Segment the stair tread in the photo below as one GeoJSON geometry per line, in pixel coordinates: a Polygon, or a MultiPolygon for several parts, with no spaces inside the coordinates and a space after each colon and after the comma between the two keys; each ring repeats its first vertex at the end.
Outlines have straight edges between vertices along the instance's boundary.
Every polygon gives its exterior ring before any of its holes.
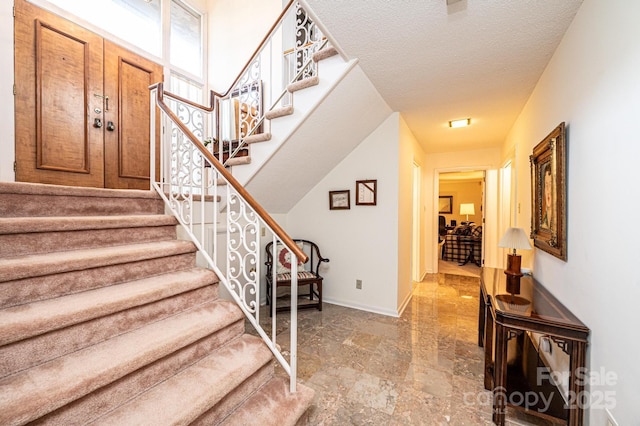
{"type": "Polygon", "coordinates": [[[291,93],[311,87],[319,84],[319,76],[309,77],[292,83],[287,86],[287,91],[291,93]]]}
{"type": "Polygon", "coordinates": [[[332,46],[328,46],[316,52],[312,55],[313,61],[318,62],[338,54],[338,52],[336,48],[332,46]]]}
{"type": "Polygon", "coordinates": [[[245,334],[203,359],[134,399],[95,421],[96,424],[105,425],[140,424],[189,424],[215,405],[230,391],[240,384],[272,359],[272,354],[259,338],[245,334]],[[185,398],[190,399],[186,410],[185,398]]]}
{"type": "Polygon", "coordinates": [[[293,107],[294,106],[290,105],[285,107],[275,108],[265,113],[265,118],[270,120],[273,119],[293,114],[293,107]]]}
{"type": "Polygon", "coordinates": [[[212,271],[200,268],[175,272],[86,291],[65,296],[8,308],[0,311],[0,345],[6,344],[110,314],[165,298],[217,282],[217,277],[212,271]]]}
{"type": "Polygon", "coordinates": [[[248,164],[252,161],[250,156],[243,156],[241,157],[234,157],[229,159],[225,162],[225,166],[232,166],[237,165],[248,164]]]}
{"type": "Polygon", "coordinates": [[[0,194],[50,195],[74,196],[83,197],[127,198],[161,199],[155,191],[147,190],[115,189],[86,187],[69,186],[21,182],[0,182],[0,194]]]}
{"type": "Polygon", "coordinates": [[[276,426],[295,425],[299,419],[308,408],[313,400],[315,392],[310,388],[299,383],[296,384],[296,392],[291,394],[289,381],[281,377],[274,377],[250,397],[239,407],[220,423],[220,425],[241,425],[253,424],[256,419],[260,419],[260,424],[266,426],[271,425],[276,426]]]}
{"type": "Polygon", "coordinates": [[[177,225],[178,221],[173,216],[165,215],[149,214],[151,215],[129,215],[107,216],[80,216],[46,217],[35,216],[31,217],[0,217],[0,234],[70,231],[98,229],[106,229],[151,226],[164,226],[177,225]]]}
{"type": "Polygon", "coordinates": [[[243,318],[242,312],[234,303],[223,300],[216,300],[89,347],[37,366],[0,380],[0,424],[8,424],[29,422],[161,358],[243,318]]]}
{"type": "Polygon", "coordinates": [[[270,132],[266,132],[262,133],[259,133],[248,136],[243,139],[244,144],[249,144],[261,142],[265,142],[271,140],[272,136],[270,132]]]}
{"type": "Polygon", "coordinates": [[[145,260],[168,255],[195,252],[195,246],[191,241],[175,240],[162,241],[87,249],[65,251],[52,253],[16,256],[16,257],[0,259],[0,282],[45,275],[67,272],[80,269],[87,269],[120,263],[145,260]]]}

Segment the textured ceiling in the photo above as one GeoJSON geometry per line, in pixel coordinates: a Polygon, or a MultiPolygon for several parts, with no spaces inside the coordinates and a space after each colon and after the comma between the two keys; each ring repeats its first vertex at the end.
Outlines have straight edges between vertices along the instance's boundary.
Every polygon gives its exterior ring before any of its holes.
{"type": "Polygon", "coordinates": [[[461,0],[447,7],[446,0],[305,0],[308,5],[349,58],[358,58],[362,69],[393,111],[399,111],[426,152],[447,152],[500,146],[532,91],[583,0],[461,0]],[[448,120],[471,117],[472,125],[466,128],[452,129],[448,127],[448,120]]]}

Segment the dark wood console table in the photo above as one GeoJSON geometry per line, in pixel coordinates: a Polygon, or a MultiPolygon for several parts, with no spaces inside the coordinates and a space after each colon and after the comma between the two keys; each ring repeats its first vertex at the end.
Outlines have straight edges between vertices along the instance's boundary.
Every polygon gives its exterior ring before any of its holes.
{"type": "Polygon", "coordinates": [[[560,421],[571,426],[583,425],[583,410],[579,402],[584,387],[585,367],[585,355],[588,335],[590,330],[543,286],[530,276],[524,276],[521,280],[520,296],[530,301],[530,305],[519,309],[496,298],[497,295],[506,294],[506,277],[502,269],[483,268],[481,274],[478,344],[485,347],[485,388],[493,391],[493,422],[500,426],[505,425],[505,412],[507,405],[556,422],[560,421]],[[515,339],[522,341],[527,338],[527,332],[539,333],[553,343],[556,350],[561,350],[569,356],[568,394],[566,401],[561,395],[561,391],[541,378],[539,368],[536,369],[536,381],[526,377],[522,365],[518,366],[518,361],[508,363],[508,341],[515,339]],[[528,403],[538,396],[557,397],[545,406],[528,403]],[[533,396],[528,400],[522,396],[533,396]]]}

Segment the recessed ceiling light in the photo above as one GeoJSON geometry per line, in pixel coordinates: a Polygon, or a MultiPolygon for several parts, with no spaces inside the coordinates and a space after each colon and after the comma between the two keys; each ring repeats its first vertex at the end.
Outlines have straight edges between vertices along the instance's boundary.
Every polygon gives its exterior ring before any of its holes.
{"type": "Polygon", "coordinates": [[[449,121],[449,126],[452,128],[456,128],[465,127],[470,125],[470,118],[464,118],[466,119],[461,119],[449,121]]]}

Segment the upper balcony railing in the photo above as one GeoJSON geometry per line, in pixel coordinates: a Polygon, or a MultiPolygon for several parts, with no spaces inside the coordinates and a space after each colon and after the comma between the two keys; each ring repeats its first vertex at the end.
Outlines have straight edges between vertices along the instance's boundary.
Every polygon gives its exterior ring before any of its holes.
{"type": "MultiPolygon", "coordinates": [[[[156,124],[160,120],[164,130],[159,151],[159,171],[155,169],[156,159],[152,158],[152,185],[164,199],[211,269],[217,273],[223,286],[239,306],[290,376],[291,390],[295,392],[297,348],[297,275],[292,273],[289,351],[281,351],[277,336],[275,302],[271,307],[272,320],[266,331],[260,320],[262,260],[263,246],[273,241],[273,258],[282,246],[291,253],[291,264],[307,261],[307,256],[231,174],[224,164],[246,149],[247,138],[270,132],[270,123],[265,120],[265,112],[290,105],[293,101],[288,85],[301,79],[317,75],[317,68],[311,56],[327,44],[327,40],[298,3],[291,1],[280,16],[228,90],[223,93],[212,92],[208,106],[203,106],[165,91],[162,82],[151,87],[151,140],[154,145],[156,124]]],[[[270,299],[276,301],[276,285],[270,299]]],[[[157,150],[152,146],[152,156],[157,150]]]]}
{"type": "Polygon", "coordinates": [[[244,67],[234,80],[229,89],[222,93],[211,92],[209,107],[201,106],[167,92],[167,97],[172,100],[169,104],[180,119],[207,147],[224,165],[233,165],[232,159],[248,155],[247,145],[252,141],[270,139],[271,123],[264,118],[267,112],[293,105],[293,96],[287,89],[291,83],[316,76],[318,72],[317,64],[312,59],[313,54],[328,44],[327,39],[298,2],[291,1],[283,11],[244,67]]]}

